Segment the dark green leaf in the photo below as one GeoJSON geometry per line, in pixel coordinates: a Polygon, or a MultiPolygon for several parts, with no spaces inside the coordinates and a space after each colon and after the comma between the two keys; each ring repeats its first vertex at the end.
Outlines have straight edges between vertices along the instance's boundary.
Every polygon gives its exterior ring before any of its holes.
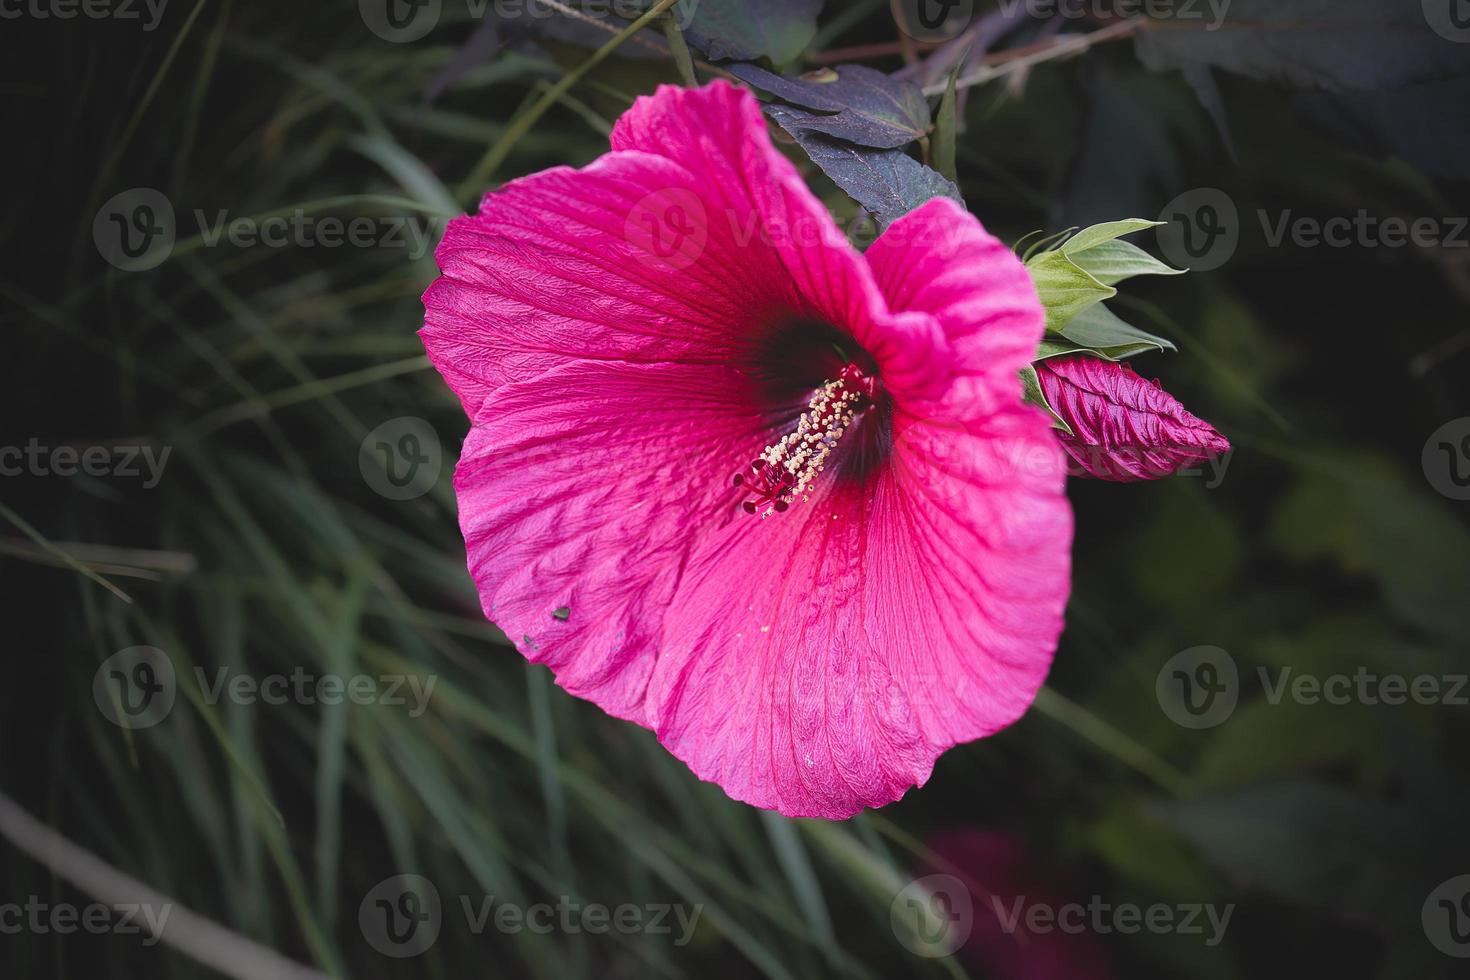
{"type": "Polygon", "coordinates": [[[927,101],[918,86],[860,65],[844,65],[800,78],[783,77],[748,63],[731,66],[732,74],[798,108],[782,107],[787,119],[799,120],[803,128],[866,146],[881,148],[899,148],[927,134],[931,119],[927,101]]]}
{"type": "Polygon", "coordinates": [[[882,228],[930,199],[943,196],[962,201],[958,189],[941,175],[896,149],[874,149],[856,146],[807,129],[803,120],[789,116],[798,111],[781,106],[769,106],[768,113],[797,140],[816,165],[844,191],[876,217],[882,228]]]}

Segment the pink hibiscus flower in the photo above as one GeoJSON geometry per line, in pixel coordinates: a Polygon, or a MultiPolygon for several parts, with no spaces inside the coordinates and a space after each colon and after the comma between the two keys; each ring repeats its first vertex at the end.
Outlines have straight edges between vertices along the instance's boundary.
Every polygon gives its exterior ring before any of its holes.
{"type": "Polygon", "coordinates": [[[1085,474],[1101,479],[1122,482],[1159,479],[1228,451],[1231,444],[1211,425],[1188,412],[1180,402],[1162,388],[1157,380],[1150,382],[1137,375],[1130,366],[1087,356],[1052,358],[1036,364],[1041,389],[1051,407],[1071,428],[1072,434],[1058,433],[1065,449],[1085,474]]]}
{"type": "Polygon", "coordinates": [[[1023,265],[952,200],[933,200],[893,224],[864,255],[852,248],[789,161],[772,147],[758,103],[746,92],[719,81],[698,91],[667,87],[637,101],[612,132],[612,151],[580,170],[559,167],[511,182],[485,197],[478,214],[451,222],[436,258],[444,274],[426,293],[425,347],[473,421],[455,479],[468,562],[486,613],[531,661],[548,665],[564,689],[654,731],[664,747],[734,798],[790,815],[844,818],[921,785],[946,747],[994,733],[1022,715],[1045,678],[1062,625],[1072,529],[1061,455],[1043,414],[1023,404],[1017,372],[1034,356],[1044,316],[1023,265]]]}

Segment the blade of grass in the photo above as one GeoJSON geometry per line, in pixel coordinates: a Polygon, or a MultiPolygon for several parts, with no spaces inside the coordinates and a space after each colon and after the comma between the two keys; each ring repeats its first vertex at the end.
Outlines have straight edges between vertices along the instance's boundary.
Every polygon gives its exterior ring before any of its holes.
{"type": "Polygon", "coordinates": [[[1187,781],[1185,775],[1126,734],[1084,708],[1048,687],[1042,687],[1038,693],[1034,704],[1037,711],[1074,732],[1090,744],[1148,778],[1161,788],[1176,796],[1183,794],[1187,781]]]}
{"type": "Polygon", "coordinates": [[[62,564],[102,587],[127,604],[133,604],[133,599],[126,593],[62,549],[58,547],[2,502],[0,502],[0,517],[3,517],[29,538],[39,547],[62,564]]]}
{"type": "Polygon", "coordinates": [[[519,141],[563,94],[576,85],[579,80],[612,54],[626,41],[674,5],[679,0],[659,0],[656,4],[590,55],[586,60],[566,74],[525,110],[515,117],[497,142],[492,145],[459,188],[460,200],[471,200],[490,183],[497,170],[519,141]]]}

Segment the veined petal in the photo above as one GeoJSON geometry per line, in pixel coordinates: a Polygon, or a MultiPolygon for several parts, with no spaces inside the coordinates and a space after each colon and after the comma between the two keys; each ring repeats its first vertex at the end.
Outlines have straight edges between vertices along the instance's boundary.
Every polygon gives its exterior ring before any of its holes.
{"type": "Polygon", "coordinates": [[[738,514],[728,472],[759,449],[764,437],[728,368],[716,365],[572,362],[527,381],[505,386],[484,404],[465,445],[454,480],[469,563],[487,618],[502,628],[528,660],[551,666],[560,685],[620,718],[645,723],[644,692],[657,655],[662,618],[673,601],[682,567],[698,536],[731,522],[738,514]]]}
{"type": "Polygon", "coordinates": [[[1013,252],[986,231],[978,220],[949,198],[935,198],[894,222],[864,254],[891,311],[931,317],[940,325],[952,353],[954,376],[943,394],[941,413],[977,417],[1014,403],[1019,397],[1018,372],[1032,360],[1044,329],[1044,318],[1032,279],[1013,252]]]}
{"type": "Polygon", "coordinates": [[[1071,512],[1061,492],[1065,468],[1046,424],[1018,405],[980,421],[937,421],[896,414],[888,460],[871,473],[839,471],[819,495],[775,519],[725,525],[700,538],[665,623],[649,695],[649,717],[661,741],[697,773],[742,800],[791,815],[839,818],[890,802],[927,778],[937,755],[957,743],[989,735],[1016,720],[1031,703],[1050,665],[1069,588],[1071,512]]]}
{"type": "Polygon", "coordinates": [[[927,316],[890,316],[867,266],[785,158],[772,146],[758,106],[749,94],[720,81],[697,91],[663,86],[655,96],[640,98],[613,132],[613,151],[582,170],[559,167],[511,182],[484,197],[478,214],[452,221],[435,256],[444,275],[426,291],[423,339],[432,360],[460,396],[471,419],[496,387],[530,377],[573,358],[712,363],[746,357],[772,320],[825,322],[853,336],[899,384],[921,385],[948,370],[943,335],[927,316]]]}

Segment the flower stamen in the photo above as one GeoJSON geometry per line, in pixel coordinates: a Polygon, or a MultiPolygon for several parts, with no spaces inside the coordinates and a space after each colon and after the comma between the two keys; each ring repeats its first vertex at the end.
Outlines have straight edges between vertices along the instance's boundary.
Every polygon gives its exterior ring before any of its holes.
{"type": "Polygon", "coordinates": [[[841,438],[869,407],[876,396],[877,379],[849,363],[835,380],[827,382],[815,390],[805,413],[798,419],[796,428],[768,447],[750,465],[750,475],[736,474],[733,479],[734,486],[749,486],[753,498],[743,501],[742,508],[748,514],[761,513],[762,518],[786,511],[798,498],[809,502],[811,486],[841,438]]]}

